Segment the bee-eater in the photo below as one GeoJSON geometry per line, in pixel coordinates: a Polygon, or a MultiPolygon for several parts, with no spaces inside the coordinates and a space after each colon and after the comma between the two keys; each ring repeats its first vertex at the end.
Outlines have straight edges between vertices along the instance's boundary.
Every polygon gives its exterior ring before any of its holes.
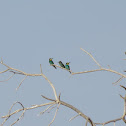
{"type": "MultiPolygon", "coordinates": [[[[55,63],[51,60],[54,58],[49,58],[49,62],[51,66],[52,65],[55,63]]],[[[52,66],[55,68],[56,70],[56,66],[52,66]]]]}
{"type": "MultiPolygon", "coordinates": [[[[68,70],[70,70],[70,68],[69,63],[71,62],[67,62],[65,65],[65,68],[68,70]]],[[[72,73],[70,71],[68,72],[72,73]]]]}
{"type": "Polygon", "coordinates": [[[60,61],[58,62],[61,67],[65,68],[65,65],[60,61]]]}

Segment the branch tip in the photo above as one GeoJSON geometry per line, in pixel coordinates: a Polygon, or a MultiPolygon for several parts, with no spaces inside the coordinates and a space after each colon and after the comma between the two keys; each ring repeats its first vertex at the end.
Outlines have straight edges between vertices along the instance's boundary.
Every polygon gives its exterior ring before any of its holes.
{"type": "Polygon", "coordinates": [[[42,67],[40,63],[40,69],[42,75],[42,67]]]}

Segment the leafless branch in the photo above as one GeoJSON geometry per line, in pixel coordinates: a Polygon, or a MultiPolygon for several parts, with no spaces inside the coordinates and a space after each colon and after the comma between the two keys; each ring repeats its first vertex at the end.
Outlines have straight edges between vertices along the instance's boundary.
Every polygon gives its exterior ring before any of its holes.
{"type": "Polygon", "coordinates": [[[81,48],[80,49],[90,56],[97,65],[101,68],[103,68],[101,66],[90,53],[85,50],[81,48]]]}
{"type": "Polygon", "coordinates": [[[125,98],[121,95],[119,96],[123,99],[125,98]]]}
{"type": "Polygon", "coordinates": [[[126,115],[126,96],[125,94],[124,101],[124,110],[123,117],[122,118],[125,123],[126,123],[126,117],[125,119],[126,115]]]}
{"type": "Polygon", "coordinates": [[[42,67],[40,63],[40,69],[42,75],[42,67]]]}
{"type": "Polygon", "coordinates": [[[23,79],[19,85],[16,90],[20,87],[22,83],[26,78],[28,76],[41,76],[46,79],[52,88],[56,99],[58,99],[58,97],[54,86],[50,80],[42,73],[42,68],[40,64],[40,68],[41,74],[32,74],[26,73],[22,71],[11,67],[3,63],[2,59],[0,63],[6,67],[8,68],[4,71],[0,72],[1,73],[2,73],[6,72],[10,70],[10,72],[14,72],[12,73],[17,74],[25,75],[24,79],[23,79]]]}
{"type": "MultiPolygon", "coordinates": [[[[36,105],[26,108],[21,104],[23,103],[18,102],[14,103],[11,107],[9,111],[8,115],[4,116],[1,117],[5,119],[1,125],[2,126],[11,116],[20,112],[23,111],[21,115],[16,121],[11,124],[11,126],[17,123],[24,115],[24,114],[27,110],[34,109],[40,107],[49,105],[44,111],[39,114],[42,114],[50,109],[52,110],[53,109],[53,105],[58,105],[57,109],[56,110],[55,114],[52,120],[48,126],[49,126],[53,123],[55,119],[60,105],[66,106],[67,107],[71,109],[77,113],[78,113],[78,115],[70,119],[70,121],[78,116],[79,116],[83,117],[86,121],[86,122],[85,126],[87,126],[87,123],[90,123],[91,125],[92,126],[99,125],[103,125],[103,126],[109,123],[111,123],[113,122],[115,126],[115,122],[119,121],[120,120],[124,120],[122,121],[126,122],[125,118],[126,114],[126,96],[124,97],[123,98],[120,94],[120,97],[124,99],[124,112],[123,116],[117,119],[111,120],[104,123],[94,123],[89,117],[84,114],[79,110],[73,106],[67,103],[60,100],[60,94],[58,97],[55,88],[51,81],[42,73],[42,68],[40,63],[40,74],[32,74],[26,73],[22,71],[11,67],[3,63],[3,62],[2,58],[0,63],[6,67],[8,68],[0,73],[4,73],[8,71],[13,73],[13,75],[16,74],[26,75],[25,76],[20,83],[17,89],[18,89],[26,78],[26,77],[31,76],[42,76],[50,85],[52,87],[55,98],[55,99],[48,98],[42,95],[42,97],[52,102],[39,105],[36,105]],[[22,107],[22,109],[19,109],[13,112],[11,112],[11,111],[13,107],[16,103],[19,103],[22,107]]],[[[109,67],[109,69],[108,69],[101,67],[101,66],[90,53],[85,50],[81,48],[82,52],[83,51],[90,56],[99,68],[100,69],[96,69],[87,71],[77,72],[73,72],[70,70],[68,70],[59,66],[54,64],[54,66],[55,66],[68,71],[71,72],[72,75],[79,74],[94,72],[99,71],[106,71],[114,73],[121,76],[115,83],[119,83],[123,78],[126,78],[126,75],[123,74],[113,70],[109,67]]],[[[7,80],[3,80],[5,81],[9,80],[12,76],[12,74],[7,80]]],[[[120,86],[126,90],[126,88],[124,86],[120,85],[120,86]]]]}
{"type": "Polygon", "coordinates": [[[69,119],[69,121],[73,120],[74,119],[80,115],[80,114],[77,115],[69,119]]]}
{"type": "Polygon", "coordinates": [[[123,77],[124,78],[126,78],[126,75],[123,74],[113,70],[104,68],[99,69],[91,70],[87,71],[77,72],[73,72],[72,75],[79,74],[87,73],[99,71],[106,71],[114,73],[123,77]]]}
{"type": "Polygon", "coordinates": [[[35,105],[27,108],[24,108],[25,107],[21,104],[23,103],[17,102],[13,104],[10,109],[8,115],[4,116],[2,116],[2,118],[6,118],[5,119],[1,125],[2,126],[3,126],[4,123],[13,115],[22,111],[23,111],[21,115],[15,122],[11,124],[11,126],[18,122],[24,115],[24,113],[28,110],[34,109],[40,107],[44,106],[51,105],[53,104],[54,106],[55,102],[52,102],[39,105],[35,105]],[[13,107],[16,103],[19,103],[23,108],[21,109],[19,109],[11,113],[11,111],[13,107]]]}
{"type": "Polygon", "coordinates": [[[45,113],[47,111],[54,105],[55,105],[55,103],[47,107],[44,111],[40,112],[39,116],[40,115],[41,115],[45,113]]]}
{"type": "Polygon", "coordinates": [[[17,122],[21,120],[21,118],[25,117],[24,116],[25,110],[24,110],[20,117],[14,122],[9,126],[12,126],[17,123],[17,122]]]}
{"type": "Polygon", "coordinates": [[[88,54],[93,60],[100,68],[100,69],[89,70],[87,71],[77,72],[73,72],[71,73],[72,75],[79,74],[87,73],[99,71],[106,71],[114,73],[121,76],[121,78],[118,78],[120,79],[115,82],[116,84],[120,82],[123,78],[126,78],[126,75],[118,72],[114,70],[113,71],[110,67],[109,69],[101,67],[101,66],[90,53],[85,50],[81,48],[81,50],[88,54]]]}
{"type": "Polygon", "coordinates": [[[48,126],[50,126],[54,121],[56,117],[60,104],[60,102],[57,108],[54,116],[53,119],[48,126]]]}
{"type": "Polygon", "coordinates": [[[27,77],[27,74],[22,80],[19,85],[16,89],[17,90],[18,90],[22,83],[27,77]]]}
{"type": "MultiPolygon", "coordinates": [[[[5,119],[1,125],[2,126],[3,126],[3,124],[12,116],[10,115],[12,108],[13,108],[16,103],[17,105],[17,103],[21,105],[23,109],[21,110],[24,110],[24,105],[23,107],[22,103],[18,102],[15,102],[11,107],[9,110],[8,115],[10,116],[6,117],[5,118],[5,119]]],[[[19,118],[13,123],[12,122],[11,126],[13,125],[21,119],[24,114],[25,111],[23,111],[23,112],[19,118]]]]}
{"type": "Polygon", "coordinates": [[[55,108],[56,108],[57,105],[55,105],[55,106],[50,108],[48,111],[49,114],[51,110],[55,108]]]}
{"type": "Polygon", "coordinates": [[[112,84],[117,84],[125,77],[120,77],[117,81],[112,84]]]}
{"type": "Polygon", "coordinates": [[[8,71],[10,70],[8,69],[5,70],[0,72],[0,74],[3,73],[7,72],[8,71]]]}
{"type": "Polygon", "coordinates": [[[91,119],[87,116],[84,114],[79,110],[73,106],[69,104],[58,99],[59,100],[54,100],[46,97],[42,95],[41,94],[42,97],[48,100],[53,101],[55,101],[58,105],[60,102],[60,104],[69,108],[76,112],[82,117],[88,121],[91,125],[91,126],[95,126],[95,125],[91,119]]]}
{"type": "Polygon", "coordinates": [[[122,120],[122,117],[112,120],[102,123],[94,123],[97,125],[105,125],[109,123],[116,122],[122,120]]]}
{"type": "Polygon", "coordinates": [[[0,82],[4,82],[10,80],[14,75],[13,73],[8,79],[1,81],[0,82]]]}

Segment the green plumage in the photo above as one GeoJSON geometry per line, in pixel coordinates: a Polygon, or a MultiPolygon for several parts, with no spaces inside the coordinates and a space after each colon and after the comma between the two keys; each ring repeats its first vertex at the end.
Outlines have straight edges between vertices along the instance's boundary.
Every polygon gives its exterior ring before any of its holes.
{"type": "MultiPolygon", "coordinates": [[[[49,58],[49,62],[51,66],[52,65],[55,63],[51,60],[54,58],[49,58]]],[[[56,66],[52,66],[56,69],[57,69],[56,66]]]]}
{"type": "MultiPolygon", "coordinates": [[[[69,63],[68,61],[65,65],[65,67],[67,70],[71,70],[70,69],[69,63]]],[[[72,73],[70,71],[68,72],[72,73]]]]}
{"type": "Polygon", "coordinates": [[[58,62],[61,67],[65,68],[65,65],[60,61],[58,62]]]}

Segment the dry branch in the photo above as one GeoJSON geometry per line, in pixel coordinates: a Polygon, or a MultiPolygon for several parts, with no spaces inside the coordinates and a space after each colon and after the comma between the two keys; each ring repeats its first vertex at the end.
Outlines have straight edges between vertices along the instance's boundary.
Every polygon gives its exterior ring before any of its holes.
{"type": "MultiPolygon", "coordinates": [[[[49,105],[44,111],[39,114],[42,114],[50,109],[52,110],[53,106],[54,105],[58,105],[58,106],[56,110],[55,114],[52,120],[48,126],[49,126],[53,123],[55,119],[60,105],[66,106],[67,107],[71,109],[77,113],[79,114],[71,119],[69,120],[71,120],[79,116],[83,117],[86,121],[86,122],[85,126],[87,126],[87,123],[89,123],[92,125],[90,126],[103,125],[103,126],[105,125],[113,122],[115,126],[115,122],[122,120],[126,123],[126,118],[125,120],[126,114],[126,96],[124,97],[123,98],[120,94],[120,97],[124,99],[124,111],[123,116],[117,119],[112,120],[102,123],[94,123],[89,117],[84,114],[79,110],[73,106],[67,103],[60,100],[60,94],[58,97],[55,88],[51,81],[42,73],[42,68],[40,64],[40,74],[32,74],[26,73],[22,71],[11,67],[3,63],[3,62],[2,58],[0,63],[6,67],[7,67],[7,69],[3,71],[0,72],[0,74],[2,73],[9,72],[7,71],[14,73],[7,79],[3,81],[7,81],[15,74],[20,74],[25,76],[20,83],[17,89],[18,89],[26,78],[26,77],[31,76],[41,76],[47,80],[47,81],[50,85],[53,90],[54,95],[56,100],[48,98],[42,95],[42,97],[52,102],[39,105],[35,105],[31,107],[26,108],[21,104],[23,103],[18,102],[14,103],[11,107],[9,111],[8,115],[4,116],[1,117],[5,119],[1,125],[1,126],[13,115],[22,111],[23,111],[21,115],[16,121],[11,124],[11,126],[17,123],[24,115],[24,114],[27,110],[34,109],[40,107],[49,105]],[[11,111],[13,107],[16,103],[19,103],[22,107],[22,109],[19,109],[13,112],[11,112],[11,111]]],[[[90,56],[99,68],[99,69],[90,70],[86,71],[78,72],[73,72],[70,70],[68,70],[59,66],[54,64],[54,66],[65,70],[71,72],[71,75],[80,74],[88,73],[92,72],[101,71],[106,71],[114,73],[121,76],[115,83],[117,84],[118,83],[124,78],[126,78],[126,75],[125,75],[114,70],[112,70],[109,66],[109,69],[103,68],[90,53],[85,50],[81,48],[82,52],[83,51],[90,56]]],[[[125,87],[121,85],[120,86],[126,90],[126,87],[125,87]]]]}
{"type": "Polygon", "coordinates": [[[97,125],[105,125],[110,123],[115,122],[122,120],[122,117],[112,120],[102,123],[94,123],[97,125]]]}
{"type": "Polygon", "coordinates": [[[34,109],[37,108],[44,106],[55,104],[55,102],[52,102],[39,105],[35,105],[31,107],[25,108],[23,107],[22,103],[18,102],[17,102],[13,104],[10,109],[8,115],[4,116],[2,116],[2,118],[6,118],[5,119],[1,125],[2,126],[3,126],[3,125],[11,116],[20,112],[23,111],[21,115],[15,122],[11,124],[11,126],[15,124],[23,117],[25,112],[28,110],[34,109]],[[11,110],[16,103],[18,103],[24,108],[20,109],[19,109],[11,113],[11,110]]]}

